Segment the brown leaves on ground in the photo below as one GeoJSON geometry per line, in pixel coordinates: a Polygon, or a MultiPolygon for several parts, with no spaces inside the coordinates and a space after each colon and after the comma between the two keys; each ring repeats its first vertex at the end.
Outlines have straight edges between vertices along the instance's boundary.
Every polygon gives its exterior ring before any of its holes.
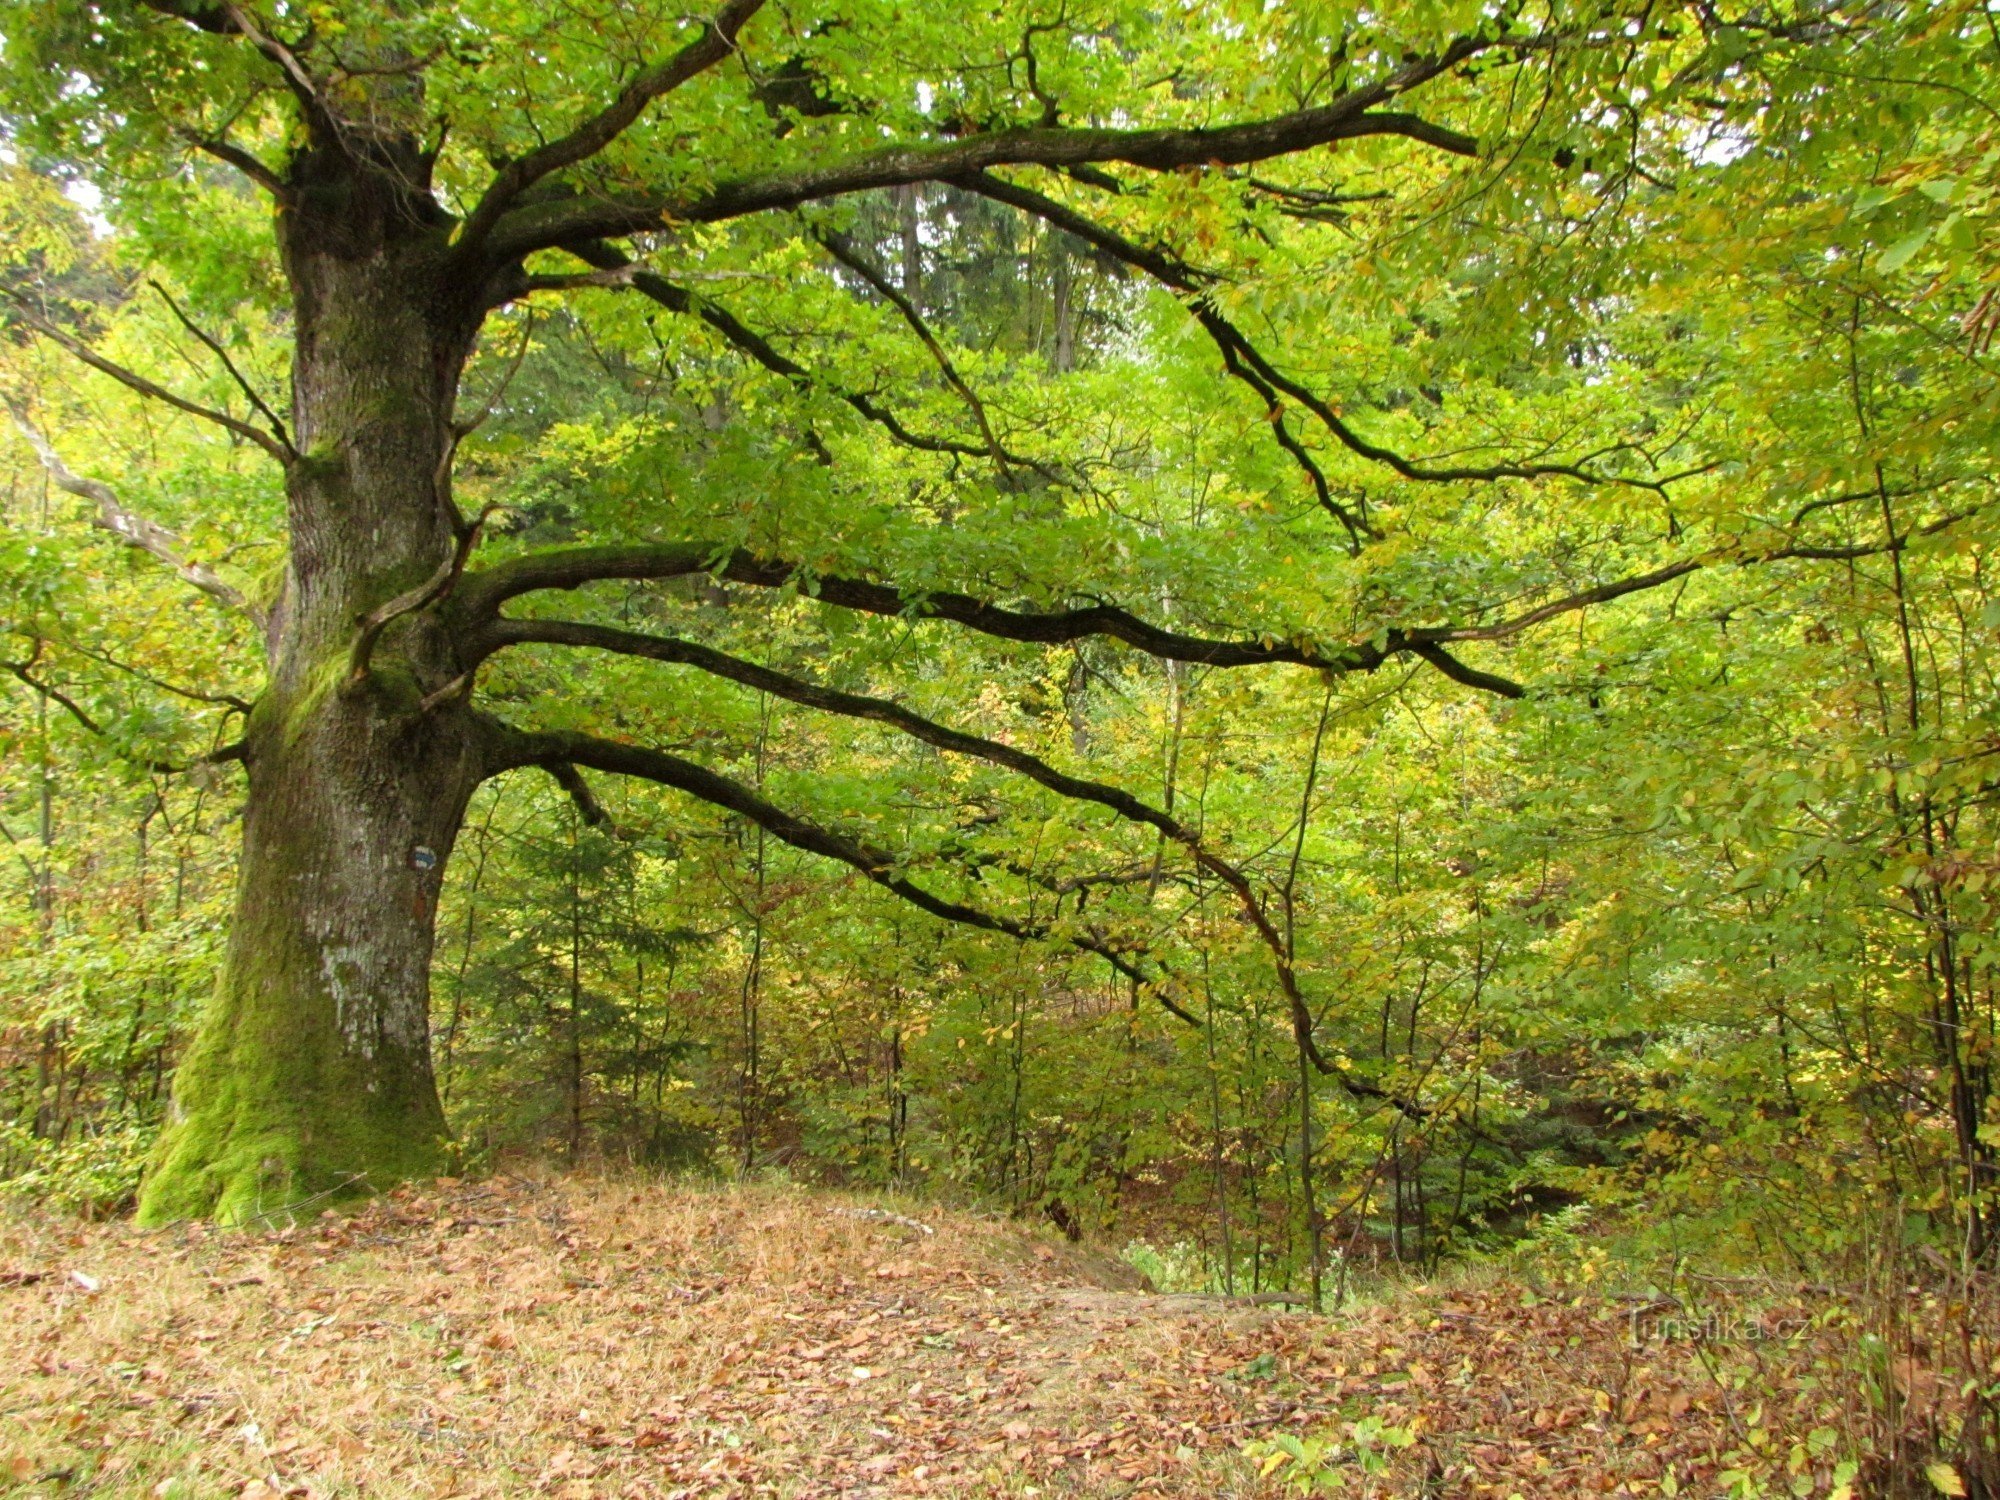
{"type": "MultiPolygon", "coordinates": [[[[1186,1497],[1269,1494],[1240,1453],[1246,1439],[1320,1430],[1369,1414],[1419,1430],[1376,1493],[1549,1496],[1713,1492],[1732,1465],[1785,1466],[1824,1494],[1833,1449],[1804,1443],[1830,1399],[1788,1368],[1762,1368],[1754,1397],[1711,1351],[1688,1343],[1632,1349],[1625,1312],[1616,1302],[1536,1303],[1518,1287],[1496,1283],[1325,1320],[1231,1301],[1135,1292],[1123,1268],[985,1219],[926,1212],[936,1234],[859,1213],[847,1199],[806,1190],[500,1181],[414,1191],[279,1232],[74,1228],[24,1220],[0,1226],[0,1490],[140,1496],[622,1496],[1018,1494],[1186,1497]]],[[[1770,1357],[1753,1345],[1726,1350],[1738,1363],[1770,1357]]]]}

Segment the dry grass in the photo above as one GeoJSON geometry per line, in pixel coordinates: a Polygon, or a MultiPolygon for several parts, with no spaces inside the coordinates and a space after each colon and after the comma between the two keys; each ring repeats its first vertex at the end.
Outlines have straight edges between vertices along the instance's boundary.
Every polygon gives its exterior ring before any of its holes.
{"type": "MultiPolygon", "coordinates": [[[[860,1200],[789,1188],[502,1180],[426,1188],[282,1231],[223,1233],[0,1222],[0,1486],[28,1496],[588,1496],[1021,1494],[1184,1497],[1267,1494],[1240,1452],[1243,1440],[1374,1413],[1420,1430],[1381,1492],[1542,1496],[1662,1493],[1715,1493],[1733,1449],[1778,1460],[1814,1426],[1828,1395],[1793,1383],[1790,1396],[1719,1384],[1714,1353],[1671,1346],[1635,1354],[1617,1303],[1539,1301],[1499,1281],[1411,1295],[1351,1318],[1319,1319],[1236,1303],[1135,1293],[1125,1268],[1004,1224],[926,1209],[934,1234],[865,1214],[860,1200]]],[[[1824,1494],[1832,1459],[1814,1452],[1798,1472],[1824,1494]]],[[[1752,1351],[1773,1391],[1784,1371],[1752,1351]]]]}

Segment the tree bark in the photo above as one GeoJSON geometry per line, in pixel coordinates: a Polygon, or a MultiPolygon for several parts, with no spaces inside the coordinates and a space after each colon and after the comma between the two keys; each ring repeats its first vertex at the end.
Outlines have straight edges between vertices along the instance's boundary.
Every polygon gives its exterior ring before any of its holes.
{"type": "Polygon", "coordinates": [[[474,300],[446,274],[449,225],[427,193],[427,164],[410,149],[354,139],[303,150],[290,169],[290,202],[277,221],[296,314],[292,420],[299,454],[286,471],[291,555],[270,631],[270,684],[249,720],[245,758],[249,779],[235,916],[218,990],[177,1073],[170,1120],[141,1191],[142,1222],[198,1216],[242,1222],[325,1193],[382,1186],[440,1163],[446,1131],[429,1058],[428,981],[438,889],[470,793],[484,772],[479,720],[464,707],[422,708],[423,696],[462,670],[443,610],[413,610],[386,624],[361,673],[354,647],[364,619],[433,576],[454,555],[462,529],[447,491],[453,398],[477,323],[474,300]]]}

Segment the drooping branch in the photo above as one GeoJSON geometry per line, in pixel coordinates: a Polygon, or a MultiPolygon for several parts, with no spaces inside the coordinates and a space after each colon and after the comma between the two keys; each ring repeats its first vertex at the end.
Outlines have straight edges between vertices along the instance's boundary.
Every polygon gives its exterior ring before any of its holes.
{"type": "Polygon", "coordinates": [[[1319,504],[1344,528],[1352,553],[1375,534],[1366,517],[1337,500],[1320,464],[1290,430],[1277,392],[1264,376],[1245,362],[1242,351],[1247,342],[1213,310],[1208,294],[1220,278],[1159,248],[1142,245],[1041,194],[984,172],[960,178],[958,186],[1032,215],[1096,247],[1118,261],[1139,270],[1181,295],[1182,301],[1218,347],[1227,373],[1250,387],[1264,403],[1274,438],[1308,476],[1319,504]]]}
{"type": "Polygon", "coordinates": [[[462,227],[460,239],[468,252],[477,253],[492,230],[527,189],[546,178],[596,156],[637,121],[651,104],[726,58],[734,48],[737,35],[761,7],[763,0],[726,0],[712,20],[704,22],[698,35],[669,59],[636,75],[610,104],[565,135],[523,155],[502,168],[462,227]]]}
{"type": "Polygon", "coordinates": [[[178,395],[139,374],[100,355],[79,340],[43,318],[20,293],[10,288],[0,288],[0,294],[14,305],[13,316],[84,363],[137,392],[215,424],[257,445],[282,465],[289,465],[295,456],[289,446],[263,430],[223,412],[178,395]]]}
{"type": "Polygon", "coordinates": [[[561,781],[582,767],[647,780],[676,789],[741,816],[791,846],[846,864],[872,882],[941,919],[1026,941],[1040,941],[1056,937],[1108,961],[1119,973],[1154,989],[1163,1003],[1190,1022],[1194,1019],[1158,990],[1154,980],[1099,932],[1057,933],[1044,924],[1026,923],[941,897],[900,875],[895,855],[841,834],[775,805],[745,785],[668,752],[567,731],[523,731],[496,725],[499,747],[489,762],[490,774],[530,765],[548,769],[561,781]]]}
{"type": "Polygon", "coordinates": [[[266,613],[253,605],[243,593],[204,565],[184,557],[182,537],[124,506],[109,485],[73,473],[21,408],[10,404],[10,413],[17,428],[57,487],[97,505],[92,523],[168,566],[185,582],[251,619],[262,631],[269,625],[266,613]]]}
{"type": "Polygon", "coordinates": [[[1241,165],[1365,136],[1399,136],[1469,157],[1479,149],[1473,138],[1383,106],[1490,47],[1527,43],[1490,34],[1459,39],[1432,56],[1417,58],[1327,104],[1259,121],[1224,126],[1133,130],[1029,127],[979,133],[947,141],[890,147],[840,161],[802,164],[791,170],[721,181],[689,195],[597,195],[521,205],[494,226],[489,239],[493,263],[505,265],[539,249],[657,229],[670,222],[713,222],[863,191],[944,180],[1011,164],[1071,167],[1114,161],[1156,171],[1208,165],[1241,165]]]}

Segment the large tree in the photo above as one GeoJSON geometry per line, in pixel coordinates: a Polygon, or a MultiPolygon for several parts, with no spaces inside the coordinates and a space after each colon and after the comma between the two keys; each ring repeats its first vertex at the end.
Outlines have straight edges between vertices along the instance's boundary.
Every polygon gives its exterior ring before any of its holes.
{"type": "MultiPolygon", "coordinates": [[[[1655,349],[1668,394],[1639,395],[1578,332],[1617,300],[1587,269],[1664,152],[1693,158],[1747,106],[1694,98],[1697,84],[1726,94],[1742,31],[1703,9],[1410,6],[1402,16],[1242,7],[940,7],[730,0],[705,17],[655,5],[114,3],[9,6],[12,112],[31,148],[148,208],[156,255],[194,259],[203,228],[163,186],[226,168],[268,199],[291,341],[289,410],[240,377],[241,399],[205,403],[92,347],[90,329],[30,285],[9,293],[13,319],[112,377],[256,447],[282,472],[286,548],[281,580],[261,597],[200,566],[21,413],[51,473],[196,585],[257,619],[269,670],[234,757],[248,773],[239,894],[218,995],[177,1075],[174,1115],[143,1190],[144,1215],[237,1217],[327,1189],[433,1169],[447,1133],[431,1074],[428,985],[437,896],[468,799],[484,779],[539,766],[601,817],[585,772],[642,778],[721,806],[948,919],[1085,948],[1173,1007],[1172,985],[1127,935],[1086,921],[1052,927],[920,878],[866,836],[809,817],[688,757],[561,712],[497,711],[476,689],[496,652],[558,648],[676,663],[819,711],[870,719],[1148,827],[1225,886],[1270,953],[1304,1065],[1368,1090],[1321,1041],[1269,889],[1172,810],[883,698],[842,690],[683,638],[546,607],[552,592],[683,579],[1030,644],[1110,640],[1169,662],[1365,673],[1401,659],[1501,696],[1522,689],[1458,653],[1732,558],[1827,554],[1793,537],[1633,559],[1634,542],[1682,540],[1674,496],[1712,463],[1695,439],[1702,383],[1655,349]],[[930,268],[916,190],[1032,223],[1103,284],[1128,329],[1169,305],[1205,343],[1218,399],[1248,403],[1309,518],[1250,540],[1303,555],[1285,598],[1235,597],[1200,560],[1222,533],[1137,561],[1105,474],[1116,467],[1053,392],[1076,359],[1074,327],[1057,332],[1044,379],[994,402],[924,284],[930,268]],[[714,398],[704,409],[705,486],[741,483],[734,513],[666,492],[558,546],[496,538],[454,495],[455,460],[482,413],[460,402],[463,377],[496,313],[545,297],[639,301],[769,379],[765,408],[714,398]],[[1488,342],[1434,362],[1447,390],[1342,368],[1368,338],[1388,351],[1440,331],[1377,261],[1337,252],[1346,222],[1389,183],[1418,204],[1396,233],[1458,246],[1447,304],[1486,318],[1488,342]],[[1464,541],[1494,486],[1530,486],[1598,518],[1598,577],[1467,548],[1424,569],[1423,496],[1435,493],[1464,541]],[[840,341],[892,327],[923,362],[885,391],[840,341]],[[804,337],[796,274],[856,308],[849,335],[804,337]],[[1659,122],[1644,110],[1669,82],[1683,95],[1659,122]],[[1624,506],[1665,526],[1604,524],[1624,506]],[[1078,557],[1047,538],[1093,538],[1078,557]]],[[[1809,45],[1819,17],[1766,28],[1809,45]]],[[[223,343],[185,321],[235,377],[223,343]]]]}

